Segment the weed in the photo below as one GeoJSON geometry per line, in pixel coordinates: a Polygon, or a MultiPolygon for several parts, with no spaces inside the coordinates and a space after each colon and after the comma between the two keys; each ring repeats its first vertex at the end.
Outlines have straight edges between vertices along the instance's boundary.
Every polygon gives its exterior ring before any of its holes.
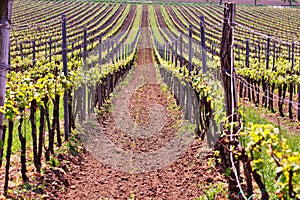
{"type": "Polygon", "coordinates": [[[212,200],[216,199],[219,195],[223,196],[226,195],[227,191],[226,187],[226,183],[210,183],[208,187],[210,187],[207,189],[203,188],[203,186],[196,185],[196,187],[202,188],[206,191],[204,191],[205,195],[203,195],[195,199],[196,200],[212,200]]]}
{"type": "Polygon", "coordinates": [[[112,105],[111,100],[107,99],[109,100],[105,100],[105,101],[101,107],[100,109],[96,109],[96,113],[98,118],[100,118],[105,117],[108,113],[112,112],[112,105]]]}
{"type": "Polygon", "coordinates": [[[49,163],[52,167],[55,167],[60,166],[60,162],[53,156],[51,156],[49,163]]]}
{"type": "Polygon", "coordinates": [[[134,191],[131,191],[130,194],[130,196],[128,200],[134,200],[135,198],[135,196],[134,191]]]}

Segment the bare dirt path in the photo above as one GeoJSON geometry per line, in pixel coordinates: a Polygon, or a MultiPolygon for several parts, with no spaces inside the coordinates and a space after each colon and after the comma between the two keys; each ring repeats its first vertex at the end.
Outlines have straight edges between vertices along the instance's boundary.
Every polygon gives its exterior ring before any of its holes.
{"type": "MultiPolygon", "coordinates": [[[[108,164],[104,164],[97,157],[95,153],[90,151],[87,144],[88,153],[82,154],[79,163],[70,163],[70,168],[68,173],[64,177],[68,180],[69,186],[60,191],[59,190],[51,191],[50,197],[56,199],[100,199],[104,198],[113,199],[168,199],[172,200],[181,199],[194,199],[204,194],[212,188],[208,184],[212,182],[223,184],[223,178],[213,164],[208,165],[206,159],[212,159],[213,155],[206,155],[200,159],[199,154],[201,151],[202,142],[195,140],[185,152],[179,158],[166,166],[141,173],[135,173],[134,171],[118,170],[108,164]]],[[[181,118],[181,114],[180,110],[176,109],[176,102],[169,92],[163,91],[161,86],[158,82],[152,53],[150,33],[148,29],[148,8],[145,4],[143,7],[141,30],[141,36],[138,54],[137,65],[134,70],[132,79],[128,85],[120,91],[119,95],[114,103],[113,112],[108,114],[104,119],[100,120],[100,127],[102,131],[112,144],[130,153],[146,153],[158,150],[170,142],[177,132],[178,122],[181,118]],[[122,118],[118,121],[117,117],[122,117],[124,102],[129,103],[127,114],[131,117],[131,121],[122,118]],[[146,135],[137,136],[134,131],[135,128],[140,130],[146,135]],[[155,130],[155,127],[151,123],[158,125],[161,121],[162,128],[155,130]],[[165,115],[161,115],[161,110],[165,110],[165,115]],[[130,123],[136,124],[133,129],[130,125],[130,123]],[[120,126],[122,122],[125,122],[124,126],[120,128],[120,126]],[[126,133],[132,129],[132,133],[126,134],[126,133]],[[155,107],[158,103],[161,106],[155,107]],[[147,129],[147,127],[154,127],[154,128],[147,129]],[[153,110],[149,109],[154,106],[153,110]]],[[[148,166],[144,166],[146,170],[148,166]]]]}

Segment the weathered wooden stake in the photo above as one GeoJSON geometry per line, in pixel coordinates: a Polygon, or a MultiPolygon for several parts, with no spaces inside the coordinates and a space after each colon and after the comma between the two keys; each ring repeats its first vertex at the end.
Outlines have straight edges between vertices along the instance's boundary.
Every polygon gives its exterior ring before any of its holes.
{"type": "Polygon", "coordinates": [[[294,39],[293,38],[292,45],[292,59],[291,57],[292,63],[292,73],[294,71],[295,59],[295,55],[294,57],[295,51],[294,39]]]}
{"type": "Polygon", "coordinates": [[[270,56],[270,34],[268,34],[267,42],[266,57],[266,69],[269,69],[269,62],[270,58],[269,60],[270,56]]]}
{"type": "Polygon", "coordinates": [[[248,66],[249,68],[249,64],[250,50],[249,43],[249,39],[246,39],[246,63],[245,63],[247,68],[248,66]]]}
{"type": "MultiPolygon", "coordinates": [[[[264,93],[265,93],[263,97],[263,104],[266,109],[268,105],[268,99],[267,99],[269,96],[269,88],[268,84],[264,79],[264,77],[262,80],[264,89],[264,93]]],[[[270,34],[268,34],[267,42],[266,47],[266,68],[268,71],[269,67],[270,53],[270,34]]]]}
{"type": "Polygon", "coordinates": [[[177,64],[178,61],[177,60],[178,54],[177,56],[178,46],[178,41],[176,38],[175,43],[175,66],[177,67],[178,62],[177,64]]]}
{"type": "Polygon", "coordinates": [[[275,70],[276,56],[276,43],[274,39],[273,44],[273,65],[272,70],[275,70]]]}
{"type": "MultiPolygon", "coordinates": [[[[67,45],[66,26],[66,17],[63,13],[62,18],[62,54],[63,66],[63,70],[64,76],[68,77],[67,57],[67,45]]],[[[64,133],[65,141],[68,141],[69,131],[69,119],[68,100],[68,93],[67,89],[65,89],[64,94],[64,133]]]]}
{"type": "Polygon", "coordinates": [[[20,56],[23,58],[21,59],[25,58],[23,56],[23,46],[21,42],[20,44],[20,56]]]}
{"type": "Polygon", "coordinates": [[[171,62],[174,63],[174,46],[175,42],[173,41],[172,40],[171,51],[171,62]]]}
{"type": "Polygon", "coordinates": [[[84,31],[83,46],[83,59],[84,65],[86,68],[87,60],[87,30],[85,26],[84,31]]]}
{"type": "MultiPolygon", "coordinates": [[[[224,14],[224,22],[221,43],[221,51],[220,49],[221,63],[222,77],[224,88],[225,93],[226,109],[226,115],[228,118],[229,123],[239,123],[238,107],[238,103],[236,87],[236,73],[234,67],[233,43],[234,39],[234,29],[235,15],[236,7],[234,3],[228,2],[230,3],[225,3],[224,14]]],[[[232,169],[229,180],[229,188],[230,196],[233,196],[230,194],[237,194],[240,192],[237,186],[237,181],[234,173],[232,169]]],[[[238,143],[238,137],[236,134],[240,126],[241,125],[235,125],[229,132],[228,138],[230,139],[230,143],[238,143]]],[[[233,156],[233,161],[239,180],[240,176],[240,168],[238,160],[233,156]]],[[[237,149],[237,146],[235,144],[234,148],[230,145],[229,149],[237,149]]],[[[226,157],[229,159],[230,158],[229,151],[226,157]]],[[[232,168],[233,167],[230,161],[229,164],[232,168]]]]}
{"type": "Polygon", "coordinates": [[[260,63],[260,54],[261,50],[260,43],[258,45],[258,60],[260,63]]]}
{"type": "Polygon", "coordinates": [[[288,60],[290,63],[291,59],[291,48],[289,44],[288,46],[288,60]]]}
{"type": "MultiPolygon", "coordinates": [[[[83,59],[84,69],[87,69],[87,30],[85,26],[84,28],[83,49],[83,59]]],[[[83,85],[83,92],[82,96],[83,94],[82,100],[83,98],[83,106],[82,110],[83,110],[82,114],[83,120],[86,120],[86,96],[87,92],[86,89],[86,85],[83,85]]]]}
{"type": "Polygon", "coordinates": [[[204,20],[204,16],[200,16],[200,26],[201,40],[202,52],[201,50],[202,54],[202,67],[203,73],[206,73],[207,71],[207,67],[206,62],[207,58],[206,51],[206,42],[205,31],[204,26],[205,22],[204,20]]]}
{"type": "Polygon", "coordinates": [[[189,75],[191,75],[192,67],[192,53],[193,55],[192,48],[192,25],[190,25],[189,28],[189,60],[188,69],[189,75]]]}
{"type": "Polygon", "coordinates": [[[32,42],[32,65],[35,66],[36,61],[36,57],[35,53],[37,53],[35,51],[36,43],[34,39],[32,42]]]}
{"type": "Polygon", "coordinates": [[[179,46],[180,52],[180,70],[182,70],[183,64],[183,38],[181,37],[183,37],[181,33],[180,36],[180,42],[179,46]]]}
{"type": "Polygon", "coordinates": [[[115,52],[114,42],[115,41],[111,40],[111,46],[112,48],[111,53],[111,57],[112,63],[115,63],[115,58],[114,60],[115,54],[114,56],[115,52]]]}
{"type": "Polygon", "coordinates": [[[52,39],[50,36],[49,43],[49,55],[50,53],[49,58],[50,63],[52,60],[52,39]]]}

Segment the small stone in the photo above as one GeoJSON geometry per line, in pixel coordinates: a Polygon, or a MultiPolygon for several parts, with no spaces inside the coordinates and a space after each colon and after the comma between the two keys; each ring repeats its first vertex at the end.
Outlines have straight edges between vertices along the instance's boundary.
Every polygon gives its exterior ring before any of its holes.
{"type": "Polygon", "coordinates": [[[75,185],[71,185],[70,189],[71,188],[72,189],[76,189],[78,187],[75,185]]]}

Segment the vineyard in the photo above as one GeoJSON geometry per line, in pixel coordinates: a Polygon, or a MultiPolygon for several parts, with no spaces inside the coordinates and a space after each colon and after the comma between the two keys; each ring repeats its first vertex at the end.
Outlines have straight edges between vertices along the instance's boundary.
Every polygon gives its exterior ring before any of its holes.
{"type": "MultiPolygon", "coordinates": [[[[0,32],[0,184],[3,188],[0,193],[1,199],[179,199],[300,199],[300,39],[300,16],[298,7],[281,7],[244,5],[239,3],[253,4],[253,1],[239,1],[235,3],[196,1],[146,2],[138,1],[122,2],[26,0],[6,0],[0,7],[1,20],[0,32]]],[[[287,3],[261,0],[257,4],[287,5],[287,3]]]]}

